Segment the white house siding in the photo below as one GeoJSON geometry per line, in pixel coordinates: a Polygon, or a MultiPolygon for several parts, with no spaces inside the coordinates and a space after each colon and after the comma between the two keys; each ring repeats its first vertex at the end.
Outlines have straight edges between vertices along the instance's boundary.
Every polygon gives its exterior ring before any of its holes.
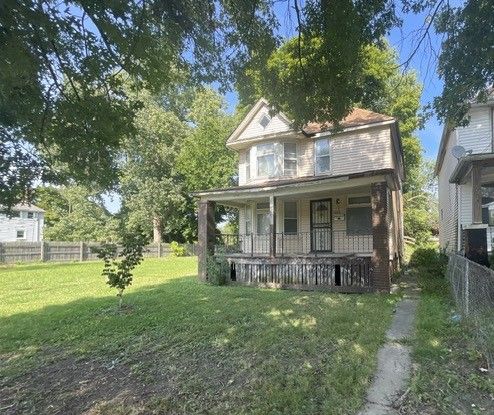
{"type": "Polygon", "coordinates": [[[458,215],[457,186],[448,182],[457,163],[457,161],[451,153],[451,148],[457,144],[457,133],[454,131],[449,134],[448,142],[445,148],[444,158],[438,176],[439,219],[439,238],[441,248],[451,251],[457,251],[457,229],[458,215]]]}
{"type": "MultiPolygon", "coordinates": [[[[383,126],[343,133],[329,137],[331,145],[330,156],[330,170],[329,175],[342,175],[389,168],[395,168],[395,163],[393,159],[393,145],[389,126],[383,126]]],[[[314,143],[317,138],[298,138],[297,143],[297,177],[306,177],[314,175],[314,143]]],[[[251,184],[261,184],[274,178],[256,178],[256,166],[257,160],[256,153],[257,143],[249,149],[240,151],[239,172],[239,184],[246,184],[245,175],[245,152],[250,151],[251,184]]],[[[274,143],[276,156],[275,169],[279,174],[278,179],[288,178],[282,175],[283,167],[283,142],[294,142],[287,138],[286,140],[269,140],[262,143],[274,143]]]]}
{"type": "Polygon", "coordinates": [[[239,141],[271,134],[290,131],[291,129],[290,125],[278,115],[272,116],[272,117],[268,125],[264,129],[259,122],[264,115],[269,115],[269,110],[267,106],[265,106],[260,109],[253,119],[240,134],[237,141],[239,141]]]}
{"type": "Polygon", "coordinates": [[[493,151],[492,146],[491,107],[480,107],[478,108],[473,108],[469,111],[470,121],[469,125],[464,127],[460,127],[457,129],[458,137],[458,145],[462,146],[467,150],[472,150],[473,154],[480,153],[489,153],[493,151]]]}
{"type": "Polygon", "coordinates": [[[39,218],[27,219],[29,218],[10,218],[4,217],[0,218],[0,242],[12,242],[17,241],[38,242],[43,239],[43,214],[39,213],[39,218]],[[17,231],[23,230],[25,233],[25,239],[17,239],[17,231]]]}
{"type": "Polygon", "coordinates": [[[384,126],[363,130],[340,134],[332,138],[331,157],[331,174],[336,175],[348,174],[388,168],[393,168],[392,155],[392,151],[391,134],[389,126],[384,126]]]}

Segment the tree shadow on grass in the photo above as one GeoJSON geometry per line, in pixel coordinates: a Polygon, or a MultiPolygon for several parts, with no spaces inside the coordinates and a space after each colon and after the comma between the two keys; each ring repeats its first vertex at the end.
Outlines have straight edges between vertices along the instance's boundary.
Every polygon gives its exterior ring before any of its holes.
{"type": "Polygon", "coordinates": [[[231,408],[257,412],[315,413],[334,408],[357,410],[374,366],[374,356],[383,339],[392,308],[389,296],[310,293],[233,286],[217,287],[198,283],[193,276],[171,279],[167,283],[140,288],[124,295],[124,302],[132,307],[125,313],[116,313],[117,297],[85,298],[62,305],[53,305],[28,313],[21,313],[0,319],[1,369],[0,408],[7,408],[6,413],[112,413],[129,410],[164,413],[231,412],[231,408]],[[347,399],[353,392],[356,399],[347,399]]]}

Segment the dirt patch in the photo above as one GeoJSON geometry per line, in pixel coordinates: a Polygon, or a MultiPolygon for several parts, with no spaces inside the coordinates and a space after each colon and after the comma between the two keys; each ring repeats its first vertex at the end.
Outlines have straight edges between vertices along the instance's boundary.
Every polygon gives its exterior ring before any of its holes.
{"type": "Polygon", "coordinates": [[[136,377],[132,375],[129,366],[110,361],[79,359],[73,356],[66,356],[58,359],[52,353],[45,355],[42,364],[30,372],[9,380],[0,384],[0,412],[7,415],[20,414],[54,414],[93,413],[93,409],[103,402],[109,401],[117,397],[120,403],[128,402],[134,404],[147,396],[147,386],[136,377]]]}

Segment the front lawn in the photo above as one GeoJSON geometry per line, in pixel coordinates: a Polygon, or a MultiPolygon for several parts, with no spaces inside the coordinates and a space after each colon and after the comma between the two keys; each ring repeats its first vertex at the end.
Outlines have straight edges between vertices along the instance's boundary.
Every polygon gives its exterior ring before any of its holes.
{"type": "Polygon", "coordinates": [[[124,295],[124,303],[128,305],[123,313],[116,312],[117,300],[100,275],[101,263],[39,264],[0,268],[0,412],[8,414],[21,413],[43,414],[47,413],[132,414],[164,413],[353,414],[359,409],[375,367],[375,356],[390,322],[395,297],[383,295],[349,295],[272,290],[230,286],[216,287],[196,282],[196,258],[172,258],[168,259],[146,259],[136,272],[135,282],[124,295]]]}

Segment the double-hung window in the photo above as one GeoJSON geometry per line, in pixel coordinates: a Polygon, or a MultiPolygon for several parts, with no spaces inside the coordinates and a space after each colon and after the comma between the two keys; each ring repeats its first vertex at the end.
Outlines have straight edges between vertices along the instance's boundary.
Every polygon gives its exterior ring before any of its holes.
{"type": "Polygon", "coordinates": [[[296,176],[297,172],[297,148],[296,143],[283,143],[284,157],[284,170],[283,172],[285,176],[296,176]]]}
{"type": "Polygon", "coordinates": [[[275,159],[274,146],[271,142],[267,144],[262,144],[257,146],[257,177],[273,177],[275,170],[275,159]]]}
{"type": "Polygon", "coordinates": [[[246,153],[245,165],[246,181],[249,181],[250,179],[250,149],[248,149],[246,153]]]}
{"type": "Polygon", "coordinates": [[[324,139],[320,139],[315,142],[315,174],[321,174],[328,173],[330,170],[330,146],[329,139],[325,138],[324,139]]]}
{"type": "Polygon", "coordinates": [[[247,235],[250,235],[252,232],[252,208],[249,206],[248,205],[245,209],[245,231],[247,235]]]}
{"type": "Polygon", "coordinates": [[[347,219],[347,235],[368,235],[372,233],[372,220],[371,197],[366,195],[367,196],[356,196],[348,197],[348,203],[346,219],[347,219]]]}
{"type": "Polygon", "coordinates": [[[257,203],[256,208],[257,235],[262,235],[269,234],[270,228],[270,220],[269,203],[257,203]]]}
{"type": "Polygon", "coordinates": [[[284,204],[284,234],[296,234],[298,230],[298,215],[297,202],[293,201],[285,201],[284,204]]]}

